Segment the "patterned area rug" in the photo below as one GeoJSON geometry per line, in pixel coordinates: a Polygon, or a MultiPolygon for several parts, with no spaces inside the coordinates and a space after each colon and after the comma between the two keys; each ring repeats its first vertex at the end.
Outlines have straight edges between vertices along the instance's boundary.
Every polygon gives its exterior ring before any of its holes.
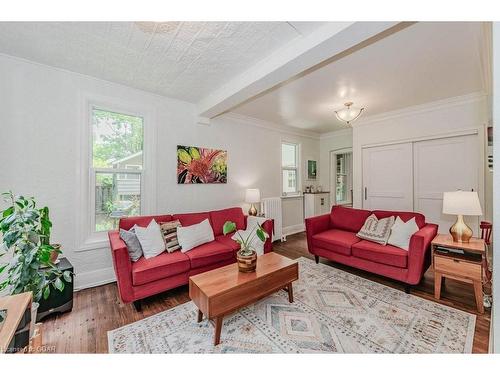
{"type": "Polygon", "coordinates": [[[471,353],[475,322],[474,315],[423,299],[322,264],[315,264],[311,259],[299,258],[300,277],[298,282],[294,283],[294,303],[289,305],[286,291],[280,291],[225,318],[221,336],[221,343],[216,348],[212,345],[214,326],[205,320],[200,323],[196,323],[197,311],[196,306],[190,302],[112,331],[108,332],[109,353],[295,353],[314,352],[337,353],[471,353]]]}

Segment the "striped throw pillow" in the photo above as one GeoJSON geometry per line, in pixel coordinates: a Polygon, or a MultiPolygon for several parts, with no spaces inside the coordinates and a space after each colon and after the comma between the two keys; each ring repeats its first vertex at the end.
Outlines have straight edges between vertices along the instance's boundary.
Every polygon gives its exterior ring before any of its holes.
{"type": "Polygon", "coordinates": [[[363,226],[360,230],[356,235],[358,237],[370,241],[378,243],[382,245],[386,245],[388,240],[391,233],[391,229],[393,225],[395,220],[394,216],[389,217],[381,219],[377,219],[377,217],[372,213],[366,220],[363,226]]]}
{"type": "Polygon", "coordinates": [[[174,220],[176,221],[164,222],[160,223],[160,226],[164,240],[167,252],[171,253],[182,248],[179,244],[177,234],[177,228],[182,226],[179,220],[174,220]]]}

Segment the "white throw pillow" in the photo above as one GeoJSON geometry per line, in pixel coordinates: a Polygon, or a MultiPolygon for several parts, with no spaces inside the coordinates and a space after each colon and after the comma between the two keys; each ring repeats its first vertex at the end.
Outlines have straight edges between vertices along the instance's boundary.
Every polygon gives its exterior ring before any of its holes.
{"type": "Polygon", "coordinates": [[[405,224],[398,215],[394,224],[391,229],[391,233],[387,243],[405,250],[408,251],[409,247],[410,240],[413,234],[419,230],[414,217],[406,222],[405,224]]]}
{"type": "Polygon", "coordinates": [[[213,231],[208,219],[204,219],[201,223],[189,226],[177,227],[177,236],[179,244],[181,247],[181,252],[186,252],[198,246],[215,240],[214,236],[213,231]]]}
{"type": "Polygon", "coordinates": [[[161,231],[159,224],[153,219],[146,228],[135,225],[134,227],[135,233],[141,245],[143,252],[143,256],[147,259],[154,257],[162,253],[165,249],[165,243],[161,231]]]}

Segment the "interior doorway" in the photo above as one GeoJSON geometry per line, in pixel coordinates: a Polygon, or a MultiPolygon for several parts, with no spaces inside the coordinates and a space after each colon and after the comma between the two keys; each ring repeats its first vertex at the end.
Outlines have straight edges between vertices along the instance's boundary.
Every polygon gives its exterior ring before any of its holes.
{"type": "Polygon", "coordinates": [[[340,205],[352,207],[353,195],[352,148],[346,148],[342,149],[330,151],[330,201],[332,205],[340,205]]]}

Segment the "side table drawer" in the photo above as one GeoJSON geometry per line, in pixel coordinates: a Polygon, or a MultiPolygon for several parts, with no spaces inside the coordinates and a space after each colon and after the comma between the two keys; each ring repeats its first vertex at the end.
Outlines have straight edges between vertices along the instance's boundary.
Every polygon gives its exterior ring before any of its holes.
{"type": "Polygon", "coordinates": [[[439,256],[435,254],[434,259],[434,267],[436,271],[441,272],[445,274],[449,274],[458,276],[474,280],[481,280],[482,276],[482,268],[481,264],[477,263],[469,262],[464,260],[458,259],[439,256]]]}

